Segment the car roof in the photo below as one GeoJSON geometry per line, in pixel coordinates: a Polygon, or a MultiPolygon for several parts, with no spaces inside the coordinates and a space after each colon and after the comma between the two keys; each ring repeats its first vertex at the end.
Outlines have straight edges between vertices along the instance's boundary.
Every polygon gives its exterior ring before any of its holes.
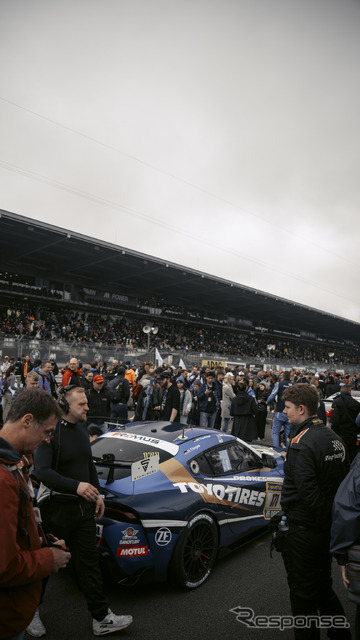
{"type": "Polygon", "coordinates": [[[212,429],[208,428],[193,427],[174,422],[156,421],[149,421],[145,422],[130,423],[122,426],[121,430],[117,428],[112,429],[110,433],[116,431],[123,431],[129,433],[134,433],[146,436],[152,438],[158,438],[165,441],[172,442],[176,440],[176,444],[180,445],[194,439],[205,436],[217,438],[219,442],[222,441],[223,436],[226,440],[231,439],[236,439],[232,435],[212,429]]]}

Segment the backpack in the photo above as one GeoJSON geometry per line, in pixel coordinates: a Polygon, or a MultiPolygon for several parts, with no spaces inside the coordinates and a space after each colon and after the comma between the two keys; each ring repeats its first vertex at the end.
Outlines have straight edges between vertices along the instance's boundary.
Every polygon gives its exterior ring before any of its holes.
{"type": "Polygon", "coordinates": [[[111,402],[116,403],[121,403],[123,398],[123,390],[124,382],[122,379],[115,387],[109,388],[108,387],[108,392],[111,402]]]}

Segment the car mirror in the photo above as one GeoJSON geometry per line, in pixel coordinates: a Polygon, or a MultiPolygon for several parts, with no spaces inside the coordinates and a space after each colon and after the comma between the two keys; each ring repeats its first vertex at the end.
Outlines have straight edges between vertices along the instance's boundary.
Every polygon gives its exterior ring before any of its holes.
{"type": "Polygon", "coordinates": [[[275,458],[271,455],[269,454],[263,453],[261,457],[262,463],[264,467],[274,468],[277,467],[277,462],[275,458]]]}

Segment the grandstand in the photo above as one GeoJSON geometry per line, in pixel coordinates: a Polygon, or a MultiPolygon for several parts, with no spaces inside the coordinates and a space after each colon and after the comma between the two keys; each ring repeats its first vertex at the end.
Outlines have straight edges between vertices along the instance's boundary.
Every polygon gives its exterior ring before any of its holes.
{"type": "Polygon", "coordinates": [[[0,314],[3,320],[0,335],[0,350],[14,356],[28,352],[53,353],[62,365],[70,353],[90,360],[97,356],[143,360],[147,352],[147,338],[141,331],[145,324],[159,326],[158,334],[152,337],[150,346],[157,347],[163,357],[181,358],[188,364],[205,359],[211,361],[234,361],[254,366],[272,365],[323,368],[342,368],[359,370],[360,355],[360,324],[229,281],[73,232],[2,210],[0,214],[1,249],[0,256],[0,314]],[[18,317],[34,317],[34,322],[27,326],[14,322],[18,317]],[[45,329],[39,330],[40,325],[46,318],[45,329]]]}

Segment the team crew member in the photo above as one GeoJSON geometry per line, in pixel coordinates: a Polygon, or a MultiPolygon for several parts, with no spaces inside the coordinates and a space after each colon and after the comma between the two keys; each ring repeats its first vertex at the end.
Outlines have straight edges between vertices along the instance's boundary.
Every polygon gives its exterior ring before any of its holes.
{"type": "Polygon", "coordinates": [[[343,440],[346,446],[350,462],[354,459],[359,450],[357,444],[357,438],[358,428],[355,422],[360,410],[360,404],[351,395],[351,388],[349,384],[340,384],[340,394],[334,400],[332,405],[331,424],[332,428],[343,440]]]}
{"type": "Polygon", "coordinates": [[[58,406],[52,397],[43,390],[36,388],[24,390],[12,403],[7,420],[1,431],[0,444],[0,541],[0,637],[19,640],[24,637],[26,627],[33,618],[41,595],[42,579],[66,566],[71,554],[60,548],[65,542],[59,539],[57,547],[42,547],[34,515],[32,500],[33,492],[29,476],[32,459],[31,455],[41,443],[48,442],[55,429],[57,420],[60,414],[58,406]]]}
{"type": "MultiPolygon", "coordinates": [[[[285,412],[295,432],[289,448],[284,466],[285,475],[281,499],[281,504],[288,520],[289,530],[283,534],[280,543],[289,585],[292,612],[294,616],[315,616],[319,615],[344,616],[344,610],[332,588],[331,569],[331,556],[329,550],[332,505],[337,489],[347,472],[348,468],[344,443],[333,431],[325,426],[317,416],[318,396],[316,389],[309,384],[301,383],[292,386],[284,391],[285,412]]],[[[313,622],[311,628],[295,628],[295,639],[320,639],[320,631],[313,622]]],[[[349,629],[333,627],[327,631],[329,637],[344,640],[351,637],[349,629]]]]}
{"type": "MultiPolygon", "coordinates": [[[[96,471],[92,458],[88,434],[84,425],[86,421],[88,408],[87,400],[83,389],[71,387],[65,389],[59,403],[63,411],[63,418],[59,421],[52,441],[40,446],[35,457],[35,472],[38,479],[46,485],[52,492],[42,510],[45,530],[65,539],[72,554],[74,568],[78,583],[85,596],[89,610],[92,616],[93,631],[94,635],[101,635],[125,628],[132,622],[132,616],[117,616],[108,607],[108,602],[104,595],[96,545],[96,531],[95,518],[101,518],[104,512],[104,506],[96,471]]],[[[41,507],[43,497],[39,495],[38,500],[41,507]]]]}

